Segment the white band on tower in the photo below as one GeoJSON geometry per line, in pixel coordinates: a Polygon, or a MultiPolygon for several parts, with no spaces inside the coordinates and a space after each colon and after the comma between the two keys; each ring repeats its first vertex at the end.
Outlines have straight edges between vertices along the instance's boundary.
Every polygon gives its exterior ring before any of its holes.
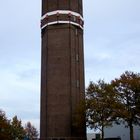
{"type": "Polygon", "coordinates": [[[50,22],[41,27],[41,29],[43,29],[48,26],[50,25],[59,24],[71,24],[77,26],[79,26],[82,30],[83,28],[81,25],[74,22],[68,21],[53,21],[55,22],[50,22]]]}
{"type": "Polygon", "coordinates": [[[41,17],[41,21],[45,20],[45,19],[55,15],[64,15],[73,16],[75,20],[75,21],[73,20],[74,21],[68,20],[60,20],[58,19],[54,21],[49,21],[41,26],[41,29],[43,29],[48,26],[50,25],[59,24],[70,24],[80,27],[82,30],[83,28],[83,22],[84,22],[83,18],[79,13],[68,10],[54,10],[56,11],[48,12],[41,17]],[[80,22],[78,23],[77,21],[76,23],[76,18],[78,18],[80,22]]]}
{"type": "Polygon", "coordinates": [[[58,10],[50,12],[49,12],[43,15],[41,19],[42,20],[47,16],[49,16],[57,14],[57,13],[62,14],[66,14],[66,15],[71,13],[73,15],[78,17],[79,16],[83,21],[83,18],[79,13],[68,10],[58,10]]]}

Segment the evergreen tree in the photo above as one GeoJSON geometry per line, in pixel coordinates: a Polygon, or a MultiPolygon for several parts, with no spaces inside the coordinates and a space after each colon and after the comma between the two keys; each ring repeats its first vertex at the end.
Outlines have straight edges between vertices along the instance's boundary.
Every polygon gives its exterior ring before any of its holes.
{"type": "Polygon", "coordinates": [[[22,124],[21,120],[18,120],[17,116],[14,116],[11,122],[12,134],[12,136],[13,140],[16,140],[14,139],[19,140],[23,140],[25,136],[25,132],[23,127],[22,124]]]}
{"type": "Polygon", "coordinates": [[[0,111],[0,139],[3,140],[11,140],[12,138],[11,134],[11,130],[10,121],[8,120],[7,119],[5,114],[6,113],[1,110],[0,111]]]}

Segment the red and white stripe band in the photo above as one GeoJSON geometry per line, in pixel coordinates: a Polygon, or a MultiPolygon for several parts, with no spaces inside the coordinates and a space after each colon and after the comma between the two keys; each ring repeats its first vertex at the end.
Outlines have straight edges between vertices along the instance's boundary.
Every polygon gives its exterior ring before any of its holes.
{"type": "Polygon", "coordinates": [[[43,29],[48,26],[50,25],[59,24],[72,24],[72,25],[80,27],[82,30],[83,28],[83,23],[84,25],[83,17],[78,13],[68,10],[57,10],[55,11],[49,12],[43,15],[41,19],[41,29],[43,29]]]}

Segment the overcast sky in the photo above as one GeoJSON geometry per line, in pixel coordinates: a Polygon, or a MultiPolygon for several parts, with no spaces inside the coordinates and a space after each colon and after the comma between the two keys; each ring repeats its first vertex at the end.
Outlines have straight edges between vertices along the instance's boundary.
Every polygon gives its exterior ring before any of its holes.
{"type": "MultiPolygon", "coordinates": [[[[41,51],[40,28],[41,2],[36,0],[26,0],[22,1],[18,0],[1,0],[0,7],[0,69],[0,108],[6,111],[8,117],[10,118],[16,115],[23,120],[23,122],[31,121],[39,129],[40,87],[40,57],[41,51]]],[[[130,70],[136,72],[140,72],[140,7],[140,0],[84,0],[84,13],[85,27],[84,31],[85,65],[85,71],[86,87],[91,79],[95,82],[100,79],[103,79],[108,82],[116,77],[120,76],[125,70],[130,70]]]]}

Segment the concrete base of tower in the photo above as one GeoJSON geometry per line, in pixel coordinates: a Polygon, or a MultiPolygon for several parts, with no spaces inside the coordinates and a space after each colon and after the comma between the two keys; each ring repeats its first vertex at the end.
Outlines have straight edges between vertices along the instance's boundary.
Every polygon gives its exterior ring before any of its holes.
{"type": "Polygon", "coordinates": [[[87,140],[87,138],[79,137],[51,137],[47,138],[40,138],[40,140],[87,140]]]}

